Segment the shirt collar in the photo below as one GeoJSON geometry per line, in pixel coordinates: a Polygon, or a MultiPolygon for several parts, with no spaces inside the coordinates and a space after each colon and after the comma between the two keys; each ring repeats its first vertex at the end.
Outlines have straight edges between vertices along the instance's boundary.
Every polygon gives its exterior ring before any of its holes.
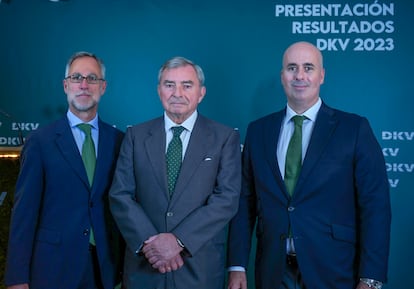
{"type": "MultiPolygon", "coordinates": [[[[318,98],[318,101],[301,115],[303,115],[308,119],[312,121],[315,121],[319,110],[322,104],[322,102],[320,98],[318,98]]],[[[288,104],[287,104],[285,121],[285,125],[293,116],[297,115],[297,114],[293,109],[292,110],[288,104]]]]}
{"type": "Polygon", "coordinates": [[[179,124],[177,124],[170,119],[166,113],[167,112],[164,112],[164,116],[165,128],[166,132],[172,128],[170,127],[179,126],[183,126],[186,130],[190,132],[193,130],[198,114],[197,110],[195,110],[183,123],[179,124]]]}
{"type": "MultiPolygon", "coordinates": [[[[84,123],[84,122],[69,110],[67,112],[67,117],[69,121],[71,128],[75,127],[79,124],[84,123]]],[[[93,128],[98,129],[98,114],[96,114],[96,116],[90,121],[86,123],[90,124],[92,127],[93,128]]]]}

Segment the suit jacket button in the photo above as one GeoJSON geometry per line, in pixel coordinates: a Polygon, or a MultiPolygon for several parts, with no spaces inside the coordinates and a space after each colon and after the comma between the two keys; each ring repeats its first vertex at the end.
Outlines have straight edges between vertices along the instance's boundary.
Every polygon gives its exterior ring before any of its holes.
{"type": "Polygon", "coordinates": [[[174,215],[173,212],[167,212],[166,216],[168,217],[172,217],[174,215]]]}
{"type": "Polygon", "coordinates": [[[292,212],[296,209],[295,208],[291,206],[290,207],[289,206],[287,210],[289,211],[287,212],[292,212]]]}
{"type": "Polygon", "coordinates": [[[83,236],[84,234],[85,236],[89,234],[89,229],[85,229],[83,232],[83,236]]]}

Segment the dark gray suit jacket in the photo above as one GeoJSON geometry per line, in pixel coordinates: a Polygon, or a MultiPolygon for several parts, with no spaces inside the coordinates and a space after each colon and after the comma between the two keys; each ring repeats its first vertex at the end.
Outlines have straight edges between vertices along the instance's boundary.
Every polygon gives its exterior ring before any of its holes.
{"type": "Polygon", "coordinates": [[[164,119],[161,117],[128,129],[121,150],[110,194],[110,204],[113,215],[127,243],[124,271],[124,283],[126,288],[141,289],[187,288],[208,289],[223,288],[225,269],[225,254],[226,226],[237,210],[241,183],[241,159],[239,135],[237,131],[199,115],[194,126],[173,196],[169,199],[167,185],[165,151],[166,140],[165,136],[164,119]],[[164,232],[171,232],[184,243],[190,256],[184,258],[184,266],[174,272],[163,274],[152,268],[144,256],[137,256],[135,253],[142,243],[151,236],[164,232]]]}

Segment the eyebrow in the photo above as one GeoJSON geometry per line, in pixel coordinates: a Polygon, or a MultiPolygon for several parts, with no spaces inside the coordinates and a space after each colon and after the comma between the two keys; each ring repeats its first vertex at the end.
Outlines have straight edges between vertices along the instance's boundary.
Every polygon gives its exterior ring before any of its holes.
{"type": "Polygon", "coordinates": [[[306,67],[314,67],[312,68],[316,67],[316,65],[312,63],[307,63],[309,62],[301,64],[293,63],[288,63],[286,67],[288,68],[293,67],[297,67],[301,66],[306,67]]]}
{"type": "MultiPolygon", "coordinates": [[[[180,82],[182,84],[193,84],[195,83],[191,80],[185,80],[180,82]]],[[[163,84],[176,84],[176,82],[171,80],[164,80],[163,84]]]]}
{"type": "Polygon", "coordinates": [[[310,66],[315,67],[316,65],[312,63],[304,63],[303,66],[310,66]]]}

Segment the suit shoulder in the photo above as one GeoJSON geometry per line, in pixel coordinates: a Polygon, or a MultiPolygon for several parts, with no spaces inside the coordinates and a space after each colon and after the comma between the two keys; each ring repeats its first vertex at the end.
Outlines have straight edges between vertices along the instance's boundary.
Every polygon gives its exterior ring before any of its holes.
{"type": "Polygon", "coordinates": [[[227,125],[214,120],[203,116],[201,115],[199,115],[199,120],[202,124],[203,121],[208,127],[210,127],[215,130],[226,132],[228,133],[229,132],[235,131],[236,129],[227,125]]]}
{"type": "Polygon", "coordinates": [[[116,135],[118,137],[122,137],[124,134],[124,132],[114,126],[109,124],[105,122],[100,120],[99,126],[102,128],[106,129],[109,132],[116,135]]]}
{"type": "Polygon", "coordinates": [[[251,127],[263,126],[264,125],[269,123],[273,123],[273,124],[278,120],[276,119],[282,118],[284,114],[284,110],[276,112],[275,112],[261,117],[250,122],[248,126],[251,127]]]}
{"type": "Polygon", "coordinates": [[[360,115],[355,113],[344,111],[339,109],[331,108],[335,115],[340,116],[338,117],[348,118],[359,119],[364,117],[360,115]]]}
{"type": "Polygon", "coordinates": [[[155,136],[161,136],[159,137],[165,136],[165,133],[163,133],[165,129],[163,118],[164,117],[160,117],[153,119],[140,123],[130,126],[127,128],[125,136],[126,139],[132,140],[135,142],[144,142],[148,137],[155,136]]]}
{"type": "Polygon", "coordinates": [[[141,133],[145,131],[148,131],[154,128],[159,128],[160,126],[164,126],[163,117],[158,117],[153,119],[139,123],[136,124],[129,127],[128,127],[127,131],[128,130],[135,133],[141,133]]]}
{"type": "Polygon", "coordinates": [[[59,131],[63,131],[70,128],[66,117],[61,118],[50,123],[44,125],[40,125],[38,129],[35,130],[30,132],[26,137],[26,139],[38,139],[36,138],[42,139],[46,139],[46,138],[55,136],[56,132],[59,131]]]}
{"type": "Polygon", "coordinates": [[[328,108],[331,110],[333,116],[340,121],[344,121],[349,124],[354,123],[368,122],[367,118],[358,114],[345,111],[337,109],[332,108],[328,108]]]}

